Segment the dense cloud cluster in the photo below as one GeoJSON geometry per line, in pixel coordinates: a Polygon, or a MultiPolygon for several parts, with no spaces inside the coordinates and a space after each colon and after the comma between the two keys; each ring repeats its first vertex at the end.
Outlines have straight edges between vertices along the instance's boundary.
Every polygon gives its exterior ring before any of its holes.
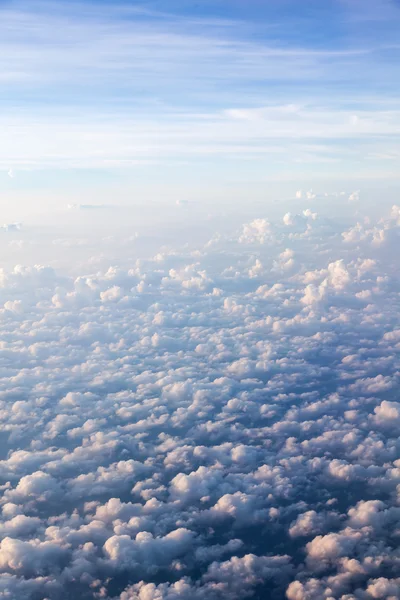
{"type": "Polygon", "coordinates": [[[361,221],[344,230],[309,209],[285,214],[275,223],[261,216],[228,235],[216,235],[198,250],[161,251],[153,258],[138,260],[127,269],[115,267],[72,277],[44,266],[22,267],[0,272],[1,377],[0,382],[0,483],[1,489],[0,598],[27,600],[99,599],[114,600],[241,600],[245,598],[303,600],[363,600],[400,598],[400,400],[398,396],[400,361],[399,273],[396,251],[400,228],[400,208],[374,223],[361,221]]]}

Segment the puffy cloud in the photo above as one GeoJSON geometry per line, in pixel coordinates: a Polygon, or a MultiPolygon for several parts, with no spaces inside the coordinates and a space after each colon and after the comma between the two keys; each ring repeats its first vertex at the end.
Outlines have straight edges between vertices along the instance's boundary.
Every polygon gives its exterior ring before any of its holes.
{"type": "MultiPolygon", "coordinates": [[[[387,401],[383,400],[381,404],[374,409],[375,415],[375,421],[377,424],[384,425],[391,427],[397,427],[400,421],[400,403],[387,401]]],[[[380,387],[373,386],[374,391],[379,391],[380,387]]],[[[385,382],[382,383],[383,389],[385,389],[385,382]]],[[[390,381],[386,385],[390,387],[390,381]]],[[[367,388],[371,389],[370,384],[367,388]]]]}
{"type": "Polygon", "coordinates": [[[386,598],[392,600],[400,598],[400,579],[389,579],[381,577],[371,581],[367,588],[366,592],[370,598],[382,599],[386,598]]]}
{"type": "Polygon", "coordinates": [[[314,509],[298,515],[297,519],[290,525],[289,532],[291,537],[309,536],[318,534],[334,524],[336,515],[335,513],[323,514],[325,513],[317,513],[314,509]]]}
{"type": "Polygon", "coordinates": [[[0,571],[21,574],[29,577],[34,574],[45,575],[58,570],[67,552],[56,545],[46,541],[41,543],[37,540],[23,541],[9,537],[4,537],[0,543],[0,571]]]}
{"type": "Polygon", "coordinates": [[[54,477],[42,471],[36,471],[31,474],[23,476],[19,481],[16,487],[5,492],[4,498],[7,502],[10,500],[16,500],[21,501],[32,498],[40,500],[44,500],[61,490],[60,485],[54,477]]]}
{"type": "Polygon", "coordinates": [[[310,209],[306,209],[300,214],[293,215],[293,214],[289,212],[285,214],[283,218],[283,222],[285,226],[296,226],[300,227],[305,224],[306,224],[310,221],[315,221],[318,217],[317,213],[313,213],[310,209]]]}
{"type": "Polygon", "coordinates": [[[351,192],[348,199],[351,202],[358,202],[360,199],[360,191],[358,190],[351,192]]]}
{"type": "Polygon", "coordinates": [[[252,244],[256,243],[263,244],[271,239],[272,232],[270,222],[266,219],[258,218],[247,224],[243,225],[242,233],[239,238],[239,242],[245,244],[252,244]]]}
{"type": "Polygon", "coordinates": [[[294,251],[289,248],[287,248],[279,255],[279,259],[274,262],[274,266],[275,270],[289,271],[294,268],[295,262],[294,255],[295,257],[294,251]]]}
{"type": "Polygon", "coordinates": [[[165,537],[154,538],[151,533],[144,531],[139,532],[134,539],[127,535],[116,535],[108,538],[103,548],[105,554],[118,570],[123,570],[135,568],[139,566],[154,573],[156,570],[169,565],[171,561],[185,554],[193,543],[193,532],[184,528],[180,528],[170,532],[165,537]]]}
{"type": "Polygon", "coordinates": [[[330,533],[324,536],[317,536],[310,542],[306,545],[308,563],[318,570],[320,568],[324,568],[325,563],[333,563],[340,557],[351,554],[360,536],[360,535],[350,532],[348,534],[344,533],[345,534],[330,533]]]}
{"type": "Polygon", "coordinates": [[[380,219],[375,224],[371,224],[370,219],[366,219],[364,223],[358,222],[342,233],[343,241],[349,244],[355,244],[364,243],[378,249],[381,247],[396,245],[400,234],[400,206],[393,205],[391,211],[387,216],[380,219]]]}

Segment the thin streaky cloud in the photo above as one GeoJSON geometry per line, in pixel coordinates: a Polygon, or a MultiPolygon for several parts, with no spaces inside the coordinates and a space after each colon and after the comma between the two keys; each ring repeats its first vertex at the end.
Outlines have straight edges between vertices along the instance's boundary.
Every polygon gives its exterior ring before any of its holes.
{"type": "MultiPolygon", "coordinates": [[[[157,4],[142,5],[67,3],[34,3],[11,3],[0,10],[0,80],[4,84],[0,94],[3,146],[0,152],[1,164],[21,168],[69,168],[77,166],[103,169],[106,163],[124,166],[208,156],[224,159],[286,152],[288,164],[310,158],[289,146],[292,141],[315,146],[316,158],[318,144],[322,141],[332,149],[315,162],[347,158],[350,144],[357,161],[371,161],[371,152],[363,154],[364,141],[374,142],[376,156],[385,156],[384,143],[399,144],[399,117],[397,106],[399,63],[394,60],[395,48],[389,58],[385,53],[393,40],[379,35],[372,45],[362,37],[362,24],[357,36],[343,35],[339,42],[327,34],[324,46],[301,34],[302,22],[295,10],[286,19],[292,29],[299,28],[299,35],[289,34],[273,13],[262,31],[254,19],[244,20],[226,11],[226,17],[208,12],[182,14],[160,10],[157,4]]],[[[340,24],[352,26],[355,7],[339,3],[343,11],[331,15],[340,24]]],[[[322,26],[321,16],[316,16],[314,26],[322,26]]]]}

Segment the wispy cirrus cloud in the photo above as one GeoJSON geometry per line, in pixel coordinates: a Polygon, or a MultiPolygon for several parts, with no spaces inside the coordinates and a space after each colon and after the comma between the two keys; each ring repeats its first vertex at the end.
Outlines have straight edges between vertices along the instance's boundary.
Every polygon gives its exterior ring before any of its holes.
{"type": "MultiPolygon", "coordinates": [[[[284,22],[266,21],[262,36],[254,20],[246,21],[204,13],[200,15],[157,11],[151,5],[144,7],[80,4],[13,3],[1,9],[0,42],[0,77],[5,85],[0,93],[2,140],[0,164],[4,168],[73,168],[77,167],[111,168],[218,156],[222,159],[273,156],[285,155],[287,164],[300,161],[333,162],[351,157],[358,162],[384,155],[389,140],[396,156],[400,132],[396,101],[398,63],[384,54],[389,40],[377,39],[375,45],[364,44],[360,35],[357,39],[343,38],[340,44],[331,42],[328,36],[324,46],[285,34],[284,22]],[[379,94],[379,80],[386,82],[385,94],[379,94]],[[323,142],[326,152],[319,152],[323,142]]],[[[296,14],[290,22],[293,30],[296,14]]]]}
{"type": "Polygon", "coordinates": [[[0,167],[48,167],[67,168],[76,167],[124,167],[162,161],[193,160],[197,158],[218,155],[232,158],[273,156],[285,155],[285,161],[297,161],[313,153],[319,156],[319,160],[339,160],[344,157],[384,153],[389,143],[393,153],[397,148],[396,141],[400,133],[400,111],[368,110],[353,112],[328,107],[283,105],[258,108],[238,108],[199,114],[183,111],[160,110],[156,118],[141,108],[135,116],[121,110],[119,114],[82,109],[78,116],[72,111],[52,111],[45,115],[42,111],[27,115],[22,113],[16,118],[0,117],[0,126],[8,143],[0,148],[0,167]]]}

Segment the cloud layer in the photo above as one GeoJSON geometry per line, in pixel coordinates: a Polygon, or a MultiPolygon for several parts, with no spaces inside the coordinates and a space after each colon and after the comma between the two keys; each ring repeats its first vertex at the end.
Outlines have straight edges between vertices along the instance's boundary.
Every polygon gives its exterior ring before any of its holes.
{"type": "Polygon", "coordinates": [[[400,223],[396,206],[375,223],[356,223],[344,230],[306,208],[272,221],[261,215],[228,234],[219,234],[195,250],[168,250],[124,268],[112,267],[71,277],[45,266],[17,267],[0,273],[1,378],[0,383],[0,480],[1,490],[0,595],[5,598],[61,600],[71,598],[120,600],[284,598],[291,600],[361,600],[400,598],[399,537],[400,527],[399,367],[399,286],[396,253],[400,223]]]}

